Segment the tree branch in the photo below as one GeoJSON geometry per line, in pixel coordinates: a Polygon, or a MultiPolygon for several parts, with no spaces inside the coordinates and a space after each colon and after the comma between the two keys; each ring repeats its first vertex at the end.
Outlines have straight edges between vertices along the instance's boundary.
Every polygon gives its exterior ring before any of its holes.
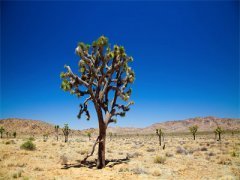
{"type": "Polygon", "coordinates": [[[65,65],[64,67],[67,69],[70,76],[70,77],[74,77],[73,78],[78,80],[81,84],[84,84],[87,88],[89,85],[89,84],[77,76],[78,75],[73,74],[72,70],[71,70],[70,66],[65,65]]]}
{"type": "Polygon", "coordinates": [[[93,155],[93,154],[95,150],[96,145],[102,141],[99,141],[99,136],[98,136],[93,146],[91,153],[86,156],[81,162],[81,163],[85,163],[88,158],[93,155]]]}

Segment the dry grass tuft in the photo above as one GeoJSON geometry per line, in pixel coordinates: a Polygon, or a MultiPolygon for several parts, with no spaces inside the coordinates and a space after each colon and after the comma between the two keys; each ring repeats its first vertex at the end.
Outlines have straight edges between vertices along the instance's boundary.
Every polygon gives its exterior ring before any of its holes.
{"type": "Polygon", "coordinates": [[[154,163],[160,164],[164,164],[166,160],[166,157],[164,156],[156,156],[154,159],[154,163]]]}

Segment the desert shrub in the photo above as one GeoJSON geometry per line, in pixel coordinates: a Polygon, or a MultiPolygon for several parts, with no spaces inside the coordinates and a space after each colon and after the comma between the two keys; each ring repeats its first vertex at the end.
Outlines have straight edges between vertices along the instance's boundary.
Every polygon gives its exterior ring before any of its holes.
{"type": "Polygon", "coordinates": [[[12,176],[14,179],[17,178],[18,178],[17,172],[16,174],[15,172],[12,176]]]}
{"type": "Polygon", "coordinates": [[[119,172],[129,172],[129,170],[130,169],[126,168],[121,167],[119,170],[119,172]]]}
{"type": "Polygon", "coordinates": [[[14,179],[17,178],[22,177],[22,171],[20,171],[18,172],[13,174],[12,176],[14,179]]]}
{"type": "Polygon", "coordinates": [[[203,147],[199,150],[203,151],[207,151],[207,148],[205,147],[203,147]]]}
{"type": "Polygon", "coordinates": [[[153,148],[149,148],[145,151],[150,152],[155,152],[155,149],[153,148]]]}
{"type": "Polygon", "coordinates": [[[164,164],[166,160],[166,157],[160,156],[156,156],[154,159],[154,163],[160,164],[164,164]]]}
{"type": "Polygon", "coordinates": [[[155,169],[152,173],[153,176],[160,176],[161,174],[161,172],[160,171],[156,169],[156,171],[155,169]]]}
{"type": "Polygon", "coordinates": [[[183,148],[178,146],[176,150],[176,153],[179,154],[183,154],[187,155],[187,151],[183,148]]]}
{"type": "Polygon", "coordinates": [[[7,145],[12,144],[16,144],[14,140],[8,140],[10,141],[6,141],[5,144],[7,145]]]}
{"type": "Polygon", "coordinates": [[[21,145],[21,149],[30,150],[35,150],[36,149],[36,145],[31,141],[30,140],[25,142],[21,145]]]}
{"type": "Polygon", "coordinates": [[[132,174],[149,174],[145,171],[146,170],[140,167],[136,167],[130,170],[134,173],[132,174]]]}
{"type": "Polygon", "coordinates": [[[34,141],[36,139],[33,137],[29,137],[28,140],[30,141],[34,141]]]}
{"type": "Polygon", "coordinates": [[[238,155],[236,151],[233,151],[229,154],[233,157],[237,157],[238,155]]]}
{"type": "Polygon", "coordinates": [[[220,157],[219,161],[217,162],[218,164],[227,165],[231,165],[232,164],[231,159],[230,159],[226,157],[220,157]]]}
{"type": "Polygon", "coordinates": [[[165,156],[166,154],[166,157],[173,157],[173,154],[168,152],[166,152],[165,156]]]}
{"type": "Polygon", "coordinates": [[[8,145],[12,143],[10,141],[6,141],[5,144],[8,145]]]}
{"type": "Polygon", "coordinates": [[[212,156],[216,155],[212,152],[208,153],[208,156],[212,156]]]}
{"type": "Polygon", "coordinates": [[[33,170],[36,171],[43,171],[43,169],[39,167],[37,167],[33,170]]]}

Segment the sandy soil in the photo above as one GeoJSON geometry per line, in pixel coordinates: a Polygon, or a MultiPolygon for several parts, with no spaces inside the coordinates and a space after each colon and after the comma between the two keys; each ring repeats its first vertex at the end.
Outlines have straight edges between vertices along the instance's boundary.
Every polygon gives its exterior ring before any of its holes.
{"type": "Polygon", "coordinates": [[[113,137],[111,141],[108,136],[107,143],[106,158],[110,161],[104,169],[100,170],[95,168],[95,163],[96,153],[89,159],[89,164],[85,166],[79,165],[78,161],[83,159],[87,152],[91,151],[94,140],[89,141],[87,137],[70,137],[68,143],[64,143],[62,136],[58,142],[53,137],[50,137],[45,143],[42,137],[38,137],[33,141],[37,148],[33,151],[29,151],[20,149],[21,144],[26,141],[26,138],[6,139],[0,139],[0,179],[12,179],[16,178],[23,179],[82,179],[153,179],[240,179],[240,135],[233,136],[229,135],[223,136],[222,142],[215,141],[213,136],[207,135],[197,136],[196,141],[193,141],[191,136],[181,135],[180,137],[165,137],[165,147],[164,151],[158,144],[158,136],[152,136],[113,137]],[[68,164],[67,168],[63,164],[68,164]]]}

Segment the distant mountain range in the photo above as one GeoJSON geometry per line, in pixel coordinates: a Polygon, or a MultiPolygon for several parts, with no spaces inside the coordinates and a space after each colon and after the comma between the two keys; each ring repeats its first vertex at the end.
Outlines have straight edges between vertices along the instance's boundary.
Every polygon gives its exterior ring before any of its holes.
{"type": "Polygon", "coordinates": [[[240,119],[226,118],[220,118],[209,116],[207,117],[203,117],[191,118],[183,120],[176,120],[157,123],[153,124],[150,126],[143,128],[128,128],[116,127],[112,127],[108,130],[114,133],[121,134],[121,132],[128,133],[126,134],[136,133],[141,134],[141,133],[145,134],[149,134],[154,133],[157,128],[161,128],[164,132],[168,133],[177,132],[189,132],[189,127],[195,125],[199,126],[198,132],[203,131],[201,132],[208,131],[212,131],[218,126],[222,127],[225,130],[240,130],[240,119]]]}
{"type": "MultiPolygon", "coordinates": [[[[148,134],[155,133],[156,128],[160,128],[167,132],[188,132],[189,127],[195,125],[199,126],[199,131],[213,131],[217,126],[221,126],[225,130],[240,130],[240,119],[226,118],[220,118],[209,116],[208,117],[188,118],[190,119],[181,120],[169,121],[152,124],[153,125],[143,128],[121,127],[115,126],[117,127],[109,127],[108,132],[119,134],[148,134]]],[[[18,134],[22,134],[39,135],[48,133],[50,134],[54,133],[54,125],[43,121],[35,120],[30,120],[14,118],[7,119],[0,119],[0,126],[4,127],[7,131],[12,132],[16,131],[18,134]]],[[[91,129],[79,130],[74,130],[73,133],[76,134],[83,134],[87,131],[97,132],[97,129],[89,128],[91,129]]]]}

